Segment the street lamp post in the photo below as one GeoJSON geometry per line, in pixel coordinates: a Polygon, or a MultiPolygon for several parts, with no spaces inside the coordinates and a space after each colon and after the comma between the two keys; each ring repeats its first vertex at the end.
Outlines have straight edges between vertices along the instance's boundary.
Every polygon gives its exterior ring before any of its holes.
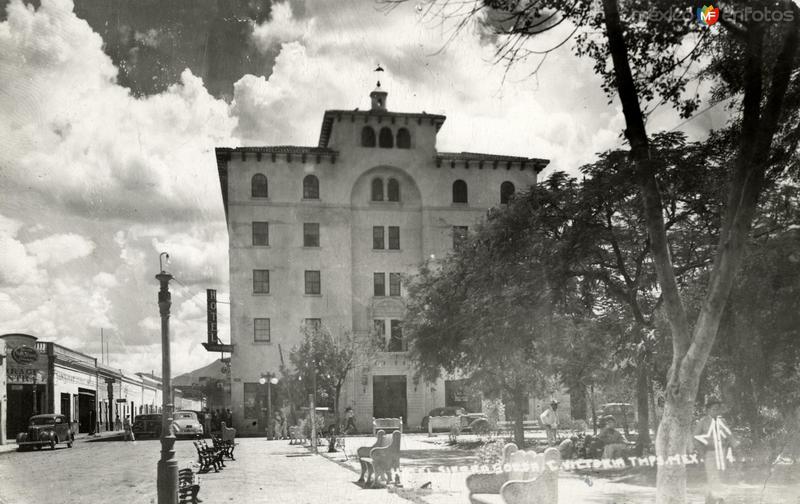
{"type": "Polygon", "coordinates": [[[267,438],[270,438],[269,423],[272,417],[271,400],[271,386],[277,384],[279,380],[272,372],[262,373],[259,383],[262,385],[267,385],[267,418],[266,422],[267,426],[267,438]]]}
{"type": "Polygon", "coordinates": [[[171,295],[169,291],[169,282],[173,277],[168,273],[164,271],[161,261],[164,255],[168,261],[169,255],[163,252],[159,255],[160,273],[155,276],[160,283],[160,289],[158,299],[161,321],[162,345],[162,417],[161,442],[161,457],[157,465],[157,488],[158,504],[178,504],[178,464],[175,455],[174,445],[176,440],[171,428],[173,420],[173,407],[171,385],[171,373],[169,327],[169,322],[171,303],[171,295]]]}

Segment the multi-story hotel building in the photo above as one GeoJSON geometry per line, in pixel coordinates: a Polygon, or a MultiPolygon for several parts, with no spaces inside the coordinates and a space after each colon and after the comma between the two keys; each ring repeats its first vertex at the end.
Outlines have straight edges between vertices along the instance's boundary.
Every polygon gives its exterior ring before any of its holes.
{"type": "Polygon", "coordinates": [[[436,383],[414,383],[414,368],[408,357],[402,331],[405,306],[402,275],[412,274],[426,258],[448,255],[464,231],[486,216],[488,209],[505,203],[509,196],[536,183],[538,174],[549,162],[543,159],[462,152],[437,152],[436,137],[446,118],[442,115],[394,112],[386,108],[387,93],[379,85],[371,94],[371,110],[326,110],[317,147],[283,146],[216,148],[216,154],[229,234],[230,275],[231,397],[234,425],[242,432],[264,432],[260,378],[264,373],[278,373],[282,360],[302,339],[300,328],[307,321],[320,322],[334,332],[350,331],[357,336],[367,336],[376,328],[385,334],[386,347],[370,365],[359,366],[347,380],[340,407],[353,406],[359,428],[367,429],[373,417],[403,417],[407,426],[416,427],[431,408],[447,405],[446,393],[457,394],[447,379],[436,383]]]}

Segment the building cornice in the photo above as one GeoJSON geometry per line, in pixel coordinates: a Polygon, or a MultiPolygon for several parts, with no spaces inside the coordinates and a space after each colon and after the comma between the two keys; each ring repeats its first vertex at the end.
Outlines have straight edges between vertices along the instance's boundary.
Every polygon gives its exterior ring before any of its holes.
{"type": "Polygon", "coordinates": [[[334,122],[348,121],[353,122],[360,121],[365,123],[370,121],[373,117],[378,124],[384,121],[390,124],[408,124],[411,122],[415,122],[420,125],[427,122],[436,127],[437,133],[446,120],[446,116],[442,115],[422,113],[414,113],[394,112],[378,109],[376,110],[327,110],[324,114],[318,144],[319,148],[327,148],[330,139],[330,135],[334,122]]]}
{"type": "Polygon", "coordinates": [[[436,155],[436,168],[447,167],[454,168],[461,167],[466,169],[473,168],[481,169],[488,168],[495,170],[500,169],[512,170],[513,169],[524,170],[528,167],[537,173],[539,173],[549,164],[550,160],[539,158],[529,158],[517,156],[497,155],[493,154],[466,152],[455,153],[453,152],[438,152],[436,155]]]}

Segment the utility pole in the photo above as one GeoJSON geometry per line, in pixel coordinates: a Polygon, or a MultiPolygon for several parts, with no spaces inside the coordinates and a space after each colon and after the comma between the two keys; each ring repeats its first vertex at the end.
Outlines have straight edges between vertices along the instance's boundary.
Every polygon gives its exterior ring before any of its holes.
{"type": "Polygon", "coordinates": [[[103,328],[101,328],[101,363],[104,363],[104,341],[103,328]]]}
{"type": "Polygon", "coordinates": [[[173,277],[169,273],[165,272],[161,263],[161,257],[166,255],[168,261],[169,255],[161,252],[159,259],[161,270],[156,276],[160,283],[160,290],[158,296],[158,301],[161,319],[162,347],[162,412],[161,447],[161,458],[157,465],[157,488],[158,504],[178,504],[178,464],[175,454],[174,446],[176,439],[172,430],[173,414],[173,406],[171,384],[171,373],[169,327],[169,322],[171,303],[171,295],[169,291],[169,282],[173,277]]]}
{"type": "Polygon", "coordinates": [[[311,424],[312,448],[313,452],[317,454],[317,444],[316,421],[316,408],[315,404],[316,394],[316,362],[314,355],[313,339],[312,337],[310,348],[311,346],[312,382],[312,393],[310,398],[311,400],[311,414],[310,418],[311,424]]]}

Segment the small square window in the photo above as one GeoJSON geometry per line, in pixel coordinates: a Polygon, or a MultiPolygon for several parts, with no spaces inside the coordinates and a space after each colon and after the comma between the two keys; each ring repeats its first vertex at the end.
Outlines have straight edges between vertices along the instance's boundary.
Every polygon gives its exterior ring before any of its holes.
{"type": "Polygon", "coordinates": [[[320,227],[319,223],[303,223],[303,247],[320,247],[320,227]]]}
{"type": "Polygon", "coordinates": [[[320,271],[316,270],[305,270],[305,294],[317,295],[321,294],[321,284],[320,271]]]}
{"type": "Polygon", "coordinates": [[[252,222],[252,242],[253,246],[269,246],[269,222],[252,222]]]}
{"type": "Polygon", "coordinates": [[[388,248],[391,250],[400,250],[400,228],[396,226],[389,226],[389,244],[388,248]]]}
{"type": "Polygon", "coordinates": [[[307,329],[314,331],[319,331],[322,327],[322,323],[320,318],[304,318],[304,324],[307,329]]]}
{"type": "Polygon", "coordinates": [[[401,296],[401,277],[400,273],[389,273],[389,296],[401,296]]]}
{"type": "Polygon", "coordinates": [[[374,273],[374,296],[385,296],[385,273],[381,272],[379,273],[374,273]]]}
{"type": "Polygon", "coordinates": [[[269,293],[270,286],[269,281],[269,270],[253,270],[253,293],[269,293]]]}
{"type": "Polygon", "coordinates": [[[384,228],[380,226],[373,226],[373,249],[378,250],[382,250],[385,248],[384,235],[384,228]]]}
{"type": "Polygon", "coordinates": [[[255,318],[254,321],[254,342],[270,342],[270,318],[255,318]]]}

